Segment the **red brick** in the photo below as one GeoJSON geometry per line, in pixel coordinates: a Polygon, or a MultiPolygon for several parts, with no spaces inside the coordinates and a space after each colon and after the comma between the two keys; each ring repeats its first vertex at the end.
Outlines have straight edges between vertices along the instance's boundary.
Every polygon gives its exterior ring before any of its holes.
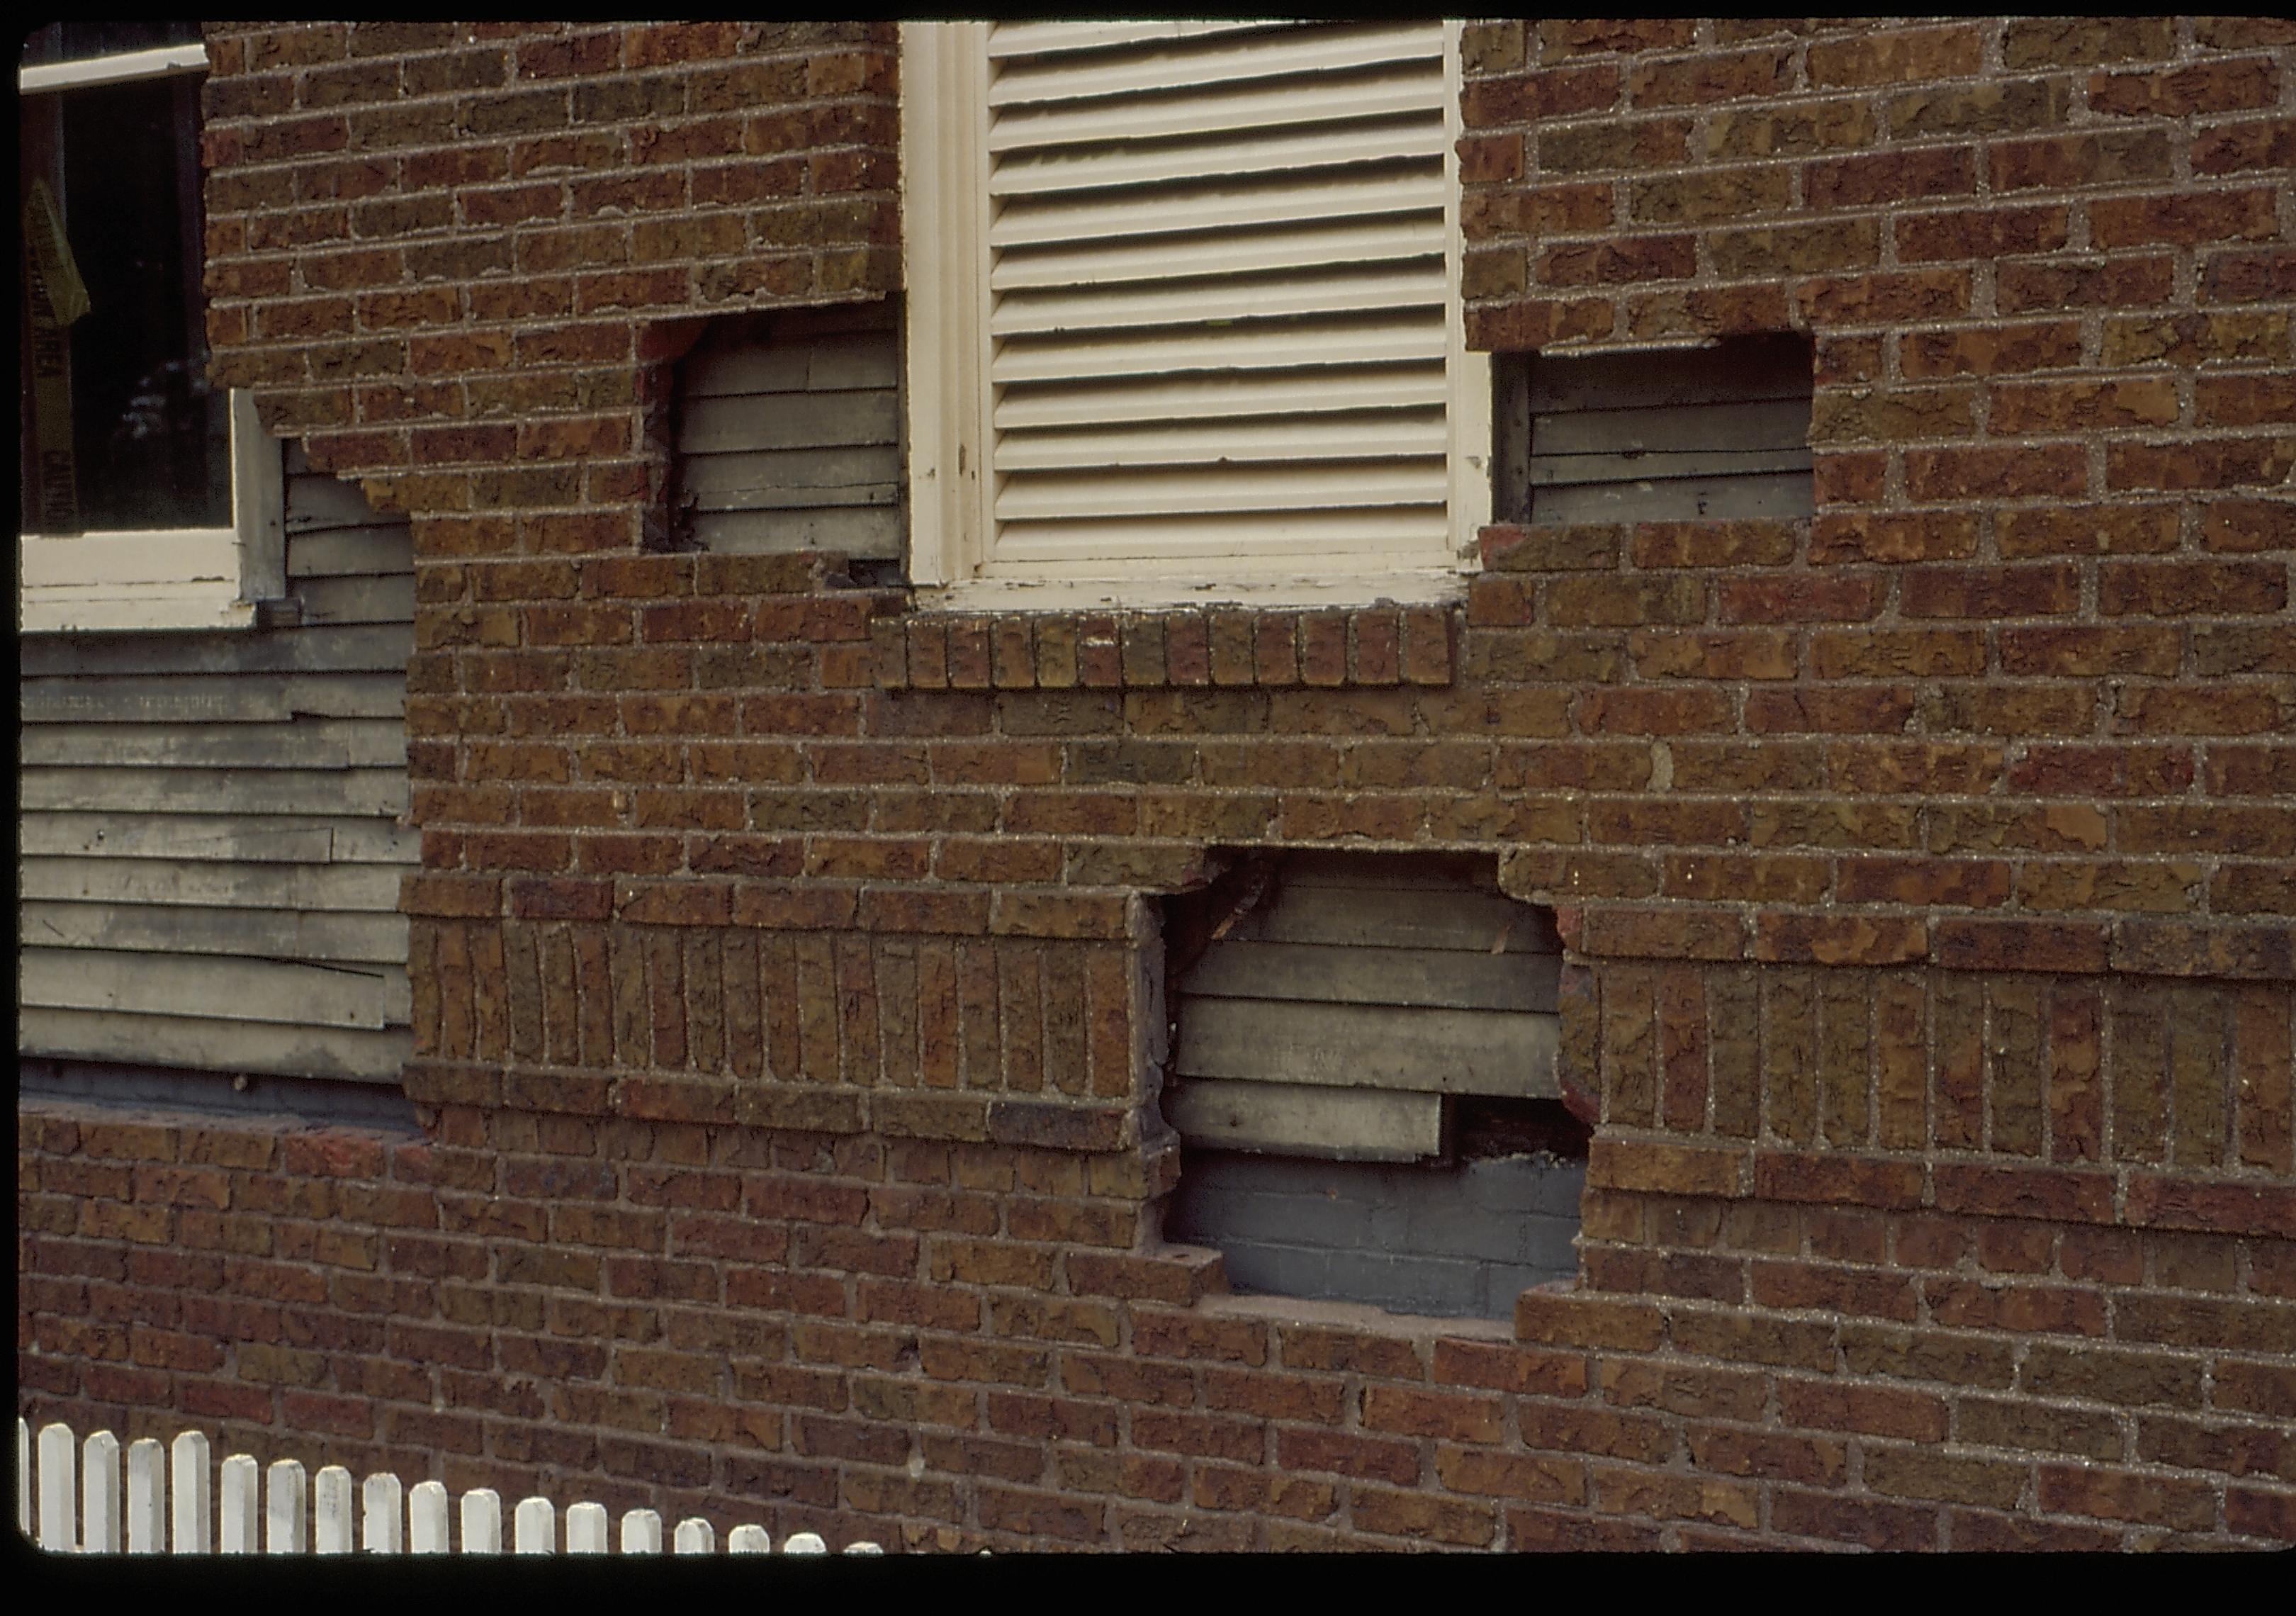
{"type": "Polygon", "coordinates": [[[1939,1541],[1937,1511],[1933,1505],[1910,1505],[1846,1496],[1837,1492],[1813,1493],[1782,1488],[1774,1494],[1771,1513],[1771,1530],[1786,1536],[1857,1544],[1871,1549],[1898,1552],[1935,1548],[1939,1541]]]}
{"type": "Polygon", "coordinates": [[[1949,1423],[1946,1401],[1926,1391],[1892,1387],[1780,1379],[1778,1385],[1779,1408],[1789,1424],[1924,1442],[1943,1441],[1949,1423]]]}
{"type": "Polygon", "coordinates": [[[1919,1206],[1923,1194],[1923,1174],[1920,1163],[1886,1159],[1831,1155],[1816,1156],[1764,1151],[1754,1157],[1753,1193],[1766,1198],[1905,1209],[1919,1206]]]}
{"type": "Polygon", "coordinates": [[[2044,1511],[2204,1531],[2214,1526],[2217,1505],[2212,1489],[2206,1482],[2140,1475],[2086,1466],[2079,1468],[2045,1464],[2038,1472],[2037,1499],[2044,1511]]]}
{"type": "Polygon", "coordinates": [[[1419,1481],[1421,1465],[1417,1448],[1409,1442],[1371,1439],[1348,1433],[1300,1429],[1279,1429],[1276,1442],[1277,1463],[1288,1470],[1332,1472],[1353,1479],[1385,1481],[1396,1486],[1410,1486],[1419,1481]]]}

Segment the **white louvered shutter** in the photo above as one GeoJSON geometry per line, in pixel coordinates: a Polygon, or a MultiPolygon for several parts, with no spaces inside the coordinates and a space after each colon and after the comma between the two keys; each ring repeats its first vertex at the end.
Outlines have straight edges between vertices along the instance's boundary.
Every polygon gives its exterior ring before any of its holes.
{"type": "Polygon", "coordinates": [[[987,444],[977,577],[1007,583],[1330,581],[1451,569],[1461,534],[1453,506],[1461,361],[1456,342],[1448,31],[1437,21],[1395,24],[1033,23],[993,25],[975,36],[986,209],[980,254],[979,416],[987,444]]]}

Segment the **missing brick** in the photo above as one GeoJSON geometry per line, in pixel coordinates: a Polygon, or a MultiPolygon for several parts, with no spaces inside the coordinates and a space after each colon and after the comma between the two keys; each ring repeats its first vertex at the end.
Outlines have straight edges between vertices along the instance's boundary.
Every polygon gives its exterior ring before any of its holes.
{"type": "Polygon", "coordinates": [[[1185,1149],[1167,1232],[1222,1251],[1238,1288],[1443,1316],[1504,1316],[1519,1290],[1572,1273],[1587,1130],[1560,1105],[1555,1077],[1560,946],[1551,913],[1505,897],[1490,856],[1255,851],[1234,855],[1220,878],[1166,905],[1172,1067],[1163,1104],[1185,1149]]]}
{"type": "Polygon", "coordinates": [[[1708,347],[1644,351],[1503,356],[1495,366],[1495,511],[1502,522],[1537,525],[1802,518],[1814,511],[1813,457],[1809,445],[1814,372],[1811,342],[1803,334],[1766,333],[1728,339],[1708,347]]]}

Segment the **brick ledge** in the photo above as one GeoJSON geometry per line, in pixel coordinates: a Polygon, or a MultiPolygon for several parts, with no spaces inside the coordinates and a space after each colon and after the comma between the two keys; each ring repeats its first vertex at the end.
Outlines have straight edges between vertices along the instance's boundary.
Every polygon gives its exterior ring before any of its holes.
{"type": "Polygon", "coordinates": [[[1272,610],[1238,607],[1123,611],[967,614],[934,612],[879,619],[870,626],[877,686],[888,690],[967,690],[1294,687],[1322,688],[1449,685],[1455,677],[1459,613],[1451,606],[1377,606],[1272,610]]]}

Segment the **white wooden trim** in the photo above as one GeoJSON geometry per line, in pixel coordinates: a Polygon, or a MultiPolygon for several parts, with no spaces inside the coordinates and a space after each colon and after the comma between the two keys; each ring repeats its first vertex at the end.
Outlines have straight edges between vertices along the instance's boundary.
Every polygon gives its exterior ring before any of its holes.
{"type": "Polygon", "coordinates": [[[69,590],[43,591],[27,584],[20,596],[20,632],[25,634],[80,631],[95,632],[158,630],[239,629],[253,628],[257,616],[253,604],[238,600],[235,583],[204,591],[121,586],[100,597],[74,598],[69,590]]]}
{"type": "Polygon", "coordinates": [[[962,137],[985,123],[979,68],[988,29],[980,23],[905,22],[901,26],[903,231],[907,317],[906,384],[909,414],[910,572],[913,582],[931,587],[969,578],[979,563],[985,513],[981,489],[985,378],[980,313],[985,295],[987,155],[980,139],[962,137]]]}
{"type": "Polygon", "coordinates": [[[1492,388],[1490,355],[1467,348],[1463,284],[1464,234],[1461,216],[1463,190],[1457,145],[1463,136],[1463,22],[1454,19],[1445,24],[1446,111],[1445,176],[1447,374],[1449,389],[1447,418],[1451,435],[1449,514],[1458,566],[1464,573],[1480,570],[1480,531],[1491,521],[1494,499],[1492,467],[1492,388]]]}
{"type": "Polygon", "coordinates": [[[239,536],[230,528],[165,530],[128,530],[72,535],[24,535],[21,554],[23,584],[37,589],[104,591],[114,587],[157,585],[196,589],[201,585],[236,584],[239,536]]]}
{"type": "Polygon", "coordinates": [[[29,94],[206,72],[209,64],[204,44],[183,44],[53,63],[20,66],[19,71],[19,94],[29,94]]]}

